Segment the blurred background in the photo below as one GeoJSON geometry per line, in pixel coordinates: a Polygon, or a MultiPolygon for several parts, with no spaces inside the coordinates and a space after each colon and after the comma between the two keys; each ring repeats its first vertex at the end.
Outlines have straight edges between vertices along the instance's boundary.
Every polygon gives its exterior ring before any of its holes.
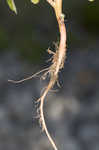
{"type": "MultiPolygon", "coordinates": [[[[6,1],[0,0],[0,150],[51,150],[52,148],[45,134],[41,132],[36,113],[37,106],[34,101],[39,98],[41,89],[49,82],[45,81],[41,81],[38,77],[20,84],[16,84],[8,83],[8,79],[18,80],[27,77],[40,70],[45,68],[51,64],[46,62],[49,57],[46,51],[49,47],[54,48],[53,42],[59,41],[59,35],[57,22],[53,10],[45,0],[36,5],[31,4],[29,0],[19,0],[15,1],[19,15],[16,15],[10,11],[6,3],[6,1]]],[[[99,0],[95,0],[94,2],[89,2],[86,0],[63,0],[63,11],[65,15],[65,22],[67,29],[68,40],[67,41],[67,59],[64,68],[59,76],[59,80],[61,88],[56,87],[53,89],[58,89],[58,92],[51,92],[48,94],[44,108],[45,117],[48,128],[57,145],[60,150],[99,150],[99,0]]]]}

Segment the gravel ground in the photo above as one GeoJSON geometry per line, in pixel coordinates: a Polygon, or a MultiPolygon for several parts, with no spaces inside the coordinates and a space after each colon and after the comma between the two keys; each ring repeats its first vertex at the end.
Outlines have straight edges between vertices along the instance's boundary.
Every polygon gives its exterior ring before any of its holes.
{"type": "MultiPolygon", "coordinates": [[[[93,51],[88,48],[88,50],[84,49],[72,52],[68,52],[68,58],[64,69],[60,75],[60,81],[62,86],[59,92],[50,92],[47,97],[44,110],[45,114],[46,122],[48,126],[49,131],[54,138],[59,149],[64,150],[99,150],[99,52],[95,47],[93,51]]],[[[8,79],[18,79],[27,76],[33,72],[40,70],[36,67],[25,62],[21,61],[19,55],[15,52],[8,52],[0,54],[0,150],[51,150],[52,148],[45,134],[41,132],[37,119],[35,118],[36,114],[36,106],[34,100],[38,98],[40,93],[40,90],[44,87],[45,83],[40,82],[38,78],[17,85],[13,84],[7,82],[8,79]]]]}

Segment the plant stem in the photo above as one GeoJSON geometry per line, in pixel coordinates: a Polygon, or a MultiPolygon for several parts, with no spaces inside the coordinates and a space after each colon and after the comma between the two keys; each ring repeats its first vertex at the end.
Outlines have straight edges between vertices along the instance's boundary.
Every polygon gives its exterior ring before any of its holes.
{"type": "Polygon", "coordinates": [[[62,69],[64,66],[64,62],[66,55],[66,28],[64,22],[64,15],[62,13],[62,0],[47,0],[48,3],[54,8],[56,16],[57,21],[59,26],[60,38],[60,42],[59,47],[56,51],[56,53],[54,53],[50,51],[53,55],[52,60],[52,64],[49,68],[50,79],[49,83],[47,87],[40,98],[40,119],[42,126],[42,128],[45,132],[48,138],[54,149],[54,150],[58,150],[54,142],[49,133],[45,122],[43,110],[44,101],[47,94],[53,87],[56,82],[57,82],[58,78],[58,74],[61,68],[62,69]]]}

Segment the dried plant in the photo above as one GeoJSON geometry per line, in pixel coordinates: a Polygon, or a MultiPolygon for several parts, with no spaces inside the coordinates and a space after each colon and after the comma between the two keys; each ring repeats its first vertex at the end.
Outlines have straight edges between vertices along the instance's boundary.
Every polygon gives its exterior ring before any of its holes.
{"type": "MultiPolygon", "coordinates": [[[[39,120],[41,127],[42,125],[42,130],[45,131],[46,134],[48,138],[54,149],[54,150],[58,150],[58,149],[55,144],[52,138],[49,133],[45,122],[43,110],[44,101],[47,94],[53,87],[56,84],[54,83],[58,83],[58,76],[60,69],[62,69],[64,67],[64,63],[66,56],[66,28],[64,22],[64,14],[62,12],[62,0],[46,0],[53,8],[55,12],[57,21],[59,26],[60,38],[59,46],[58,44],[56,47],[56,52],[52,52],[54,51],[48,49],[48,53],[52,55],[51,60],[50,58],[51,64],[51,66],[25,79],[18,81],[9,80],[9,82],[18,83],[20,83],[26,80],[32,79],[34,77],[43,72],[45,72],[44,73],[41,78],[45,80],[48,74],[50,78],[50,80],[48,84],[43,92],[41,96],[41,97],[36,101],[41,103],[40,104],[38,111],[39,115],[39,120]]],[[[13,0],[7,0],[7,1],[11,9],[17,13],[17,11],[13,0]]],[[[38,0],[30,0],[34,3],[38,3],[40,1],[38,0]]]]}

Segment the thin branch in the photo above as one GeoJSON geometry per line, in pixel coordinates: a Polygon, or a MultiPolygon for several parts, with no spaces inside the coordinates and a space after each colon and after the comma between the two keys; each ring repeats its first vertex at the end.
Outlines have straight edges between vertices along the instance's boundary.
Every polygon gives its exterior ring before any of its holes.
{"type": "Polygon", "coordinates": [[[50,68],[46,68],[42,70],[28,77],[21,80],[15,81],[17,80],[8,80],[8,82],[15,83],[16,84],[21,83],[25,81],[29,80],[35,77],[38,77],[36,76],[43,72],[49,69],[50,68]]]}

